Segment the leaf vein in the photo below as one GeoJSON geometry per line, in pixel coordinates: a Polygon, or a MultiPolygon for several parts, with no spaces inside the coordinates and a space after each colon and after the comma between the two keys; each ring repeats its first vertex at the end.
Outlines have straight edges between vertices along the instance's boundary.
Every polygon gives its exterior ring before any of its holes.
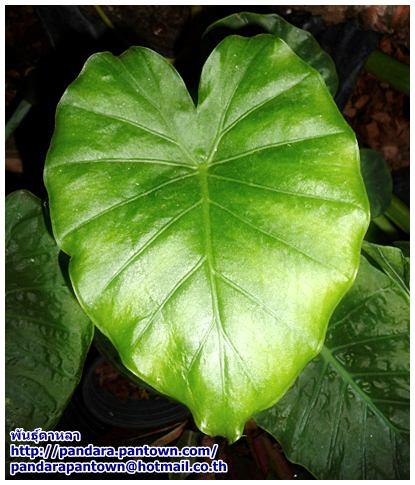
{"type": "Polygon", "coordinates": [[[221,138],[227,133],[231,130],[240,122],[248,116],[254,112],[260,109],[267,104],[276,99],[280,96],[286,93],[297,86],[303,81],[311,75],[311,73],[307,73],[307,74],[298,80],[293,84],[287,88],[268,98],[246,111],[229,125],[222,131],[221,138]]]}
{"type": "Polygon", "coordinates": [[[209,279],[210,292],[212,301],[212,307],[214,315],[214,321],[217,327],[218,345],[220,352],[220,362],[221,378],[222,396],[226,396],[225,389],[225,357],[223,345],[222,334],[220,330],[222,326],[217,287],[214,272],[214,258],[212,244],[211,226],[209,208],[209,192],[207,175],[202,171],[199,178],[202,195],[202,215],[204,230],[205,249],[207,260],[209,279]]]}
{"type": "Polygon", "coordinates": [[[394,333],[396,334],[382,335],[368,338],[356,341],[351,342],[338,346],[330,348],[331,352],[334,353],[340,350],[354,346],[363,345],[369,343],[398,338],[406,338],[409,336],[405,333],[394,333]]]}
{"type": "Polygon", "coordinates": [[[319,200],[338,204],[342,204],[355,207],[355,208],[362,209],[361,207],[357,205],[350,201],[319,196],[312,194],[283,190],[255,183],[229,177],[213,174],[209,174],[210,177],[222,180],[241,185],[245,185],[250,187],[264,190],[285,195],[296,197],[319,200]]]}
{"type": "Polygon", "coordinates": [[[283,320],[271,309],[260,300],[247,290],[243,288],[238,284],[234,281],[229,278],[222,273],[216,273],[218,277],[222,279],[226,283],[258,306],[265,312],[271,316],[278,322],[282,324],[289,330],[298,335],[303,340],[305,335],[306,337],[305,342],[308,347],[314,351],[315,347],[310,344],[312,340],[310,336],[300,333],[298,329],[294,326],[283,320]]]}
{"type": "Polygon", "coordinates": [[[333,320],[330,327],[330,333],[342,323],[346,320],[357,310],[362,307],[366,306],[366,305],[371,299],[376,297],[376,296],[385,292],[393,288],[391,286],[387,286],[379,289],[375,291],[366,297],[357,304],[353,306],[351,310],[339,320],[335,321],[333,320]]]}
{"type": "MultiPolygon", "coordinates": [[[[161,99],[162,93],[157,77],[154,72],[146,56],[142,54],[141,58],[142,57],[152,78],[155,85],[156,85],[161,99]]],[[[180,138],[179,133],[178,135],[177,128],[173,130],[173,126],[171,122],[164,114],[162,110],[158,106],[158,110],[165,124],[168,128],[171,134],[173,131],[177,138],[180,138]]],[[[197,163],[189,152],[187,147],[183,140],[179,140],[182,142],[177,144],[180,149],[189,159],[196,167],[197,163]]]]}
{"type": "Polygon", "coordinates": [[[115,279],[119,277],[122,273],[160,237],[165,231],[173,226],[178,221],[183,217],[190,212],[199,205],[200,205],[201,201],[196,202],[196,203],[182,211],[174,217],[166,224],[160,229],[144,244],[136,251],[133,254],[115,273],[105,285],[102,291],[103,292],[108,289],[115,279]]]}
{"type": "MultiPolygon", "coordinates": [[[[219,122],[217,131],[211,151],[208,164],[212,161],[220,142],[222,138],[225,133],[223,129],[226,117],[236,94],[242,82],[249,70],[249,68],[256,59],[260,53],[264,50],[265,46],[264,46],[255,53],[247,64],[244,70],[236,84],[231,95],[228,100],[226,104],[219,122]]],[[[246,45],[244,51],[249,46],[249,40],[246,45]]]]}
{"type": "Polygon", "coordinates": [[[373,401],[377,403],[384,404],[398,405],[402,405],[409,406],[410,402],[409,399],[405,400],[395,399],[387,399],[377,398],[373,398],[373,401]]]}
{"type": "Polygon", "coordinates": [[[340,418],[342,414],[343,410],[344,402],[344,394],[347,388],[347,383],[343,382],[341,390],[339,393],[338,400],[337,408],[335,412],[335,425],[334,432],[332,432],[330,441],[328,457],[327,459],[328,463],[328,470],[332,471],[331,470],[334,454],[336,450],[336,444],[338,437],[340,426],[340,418]]]}
{"type": "Polygon", "coordinates": [[[332,366],[342,380],[349,384],[350,386],[368,407],[373,413],[377,417],[386,424],[387,427],[394,429],[397,433],[401,434],[405,434],[406,432],[395,426],[382,412],[378,409],[370,396],[363,391],[340,362],[332,355],[329,349],[324,345],[320,354],[322,358],[332,366]]]}
{"type": "Polygon", "coordinates": [[[223,337],[224,335],[225,339],[237,357],[240,362],[242,369],[250,382],[252,387],[255,392],[259,392],[255,384],[255,382],[252,375],[246,366],[244,361],[238,350],[223,327],[222,326],[223,337]]]}
{"type": "Polygon", "coordinates": [[[151,314],[148,321],[138,335],[134,339],[133,346],[136,346],[139,341],[154,322],[154,320],[157,314],[162,311],[165,306],[177,292],[198,270],[202,266],[206,259],[206,257],[201,257],[195,265],[177,282],[164,299],[156,309],[151,314]]]}
{"type": "Polygon", "coordinates": [[[145,158],[132,158],[128,159],[122,158],[101,158],[103,159],[80,160],[70,161],[53,165],[48,168],[51,169],[62,167],[67,167],[73,165],[77,165],[99,163],[115,163],[124,164],[131,163],[139,163],[159,165],[174,166],[186,168],[190,170],[195,170],[191,165],[174,161],[157,159],[145,158]]]}
{"type": "Polygon", "coordinates": [[[128,124],[137,128],[156,137],[157,137],[177,146],[179,146],[178,142],[172,138],[166,135],[155,130],[149,128],[141,124],[126,118],[121,117],[116,115],[102,112],[89,108],[83,107],[72,103],[67,105],[71,106],[70,107],[90,113],[99,116],[115,120],[121,123],[128,124]]]}
{"type": "Polygon", "coordinates": [[[225,163],[242,158],[249,155],[255,154],[268,149],[278,148],[284,146],[310,140],[323,139],[328,137],[337,135],[344,134],[344,131],[335,131],[331,133],[327,133],[320,135],[312,135],[314,136],[296,138],[265,145],[246,151],[224,159],[218,160],[210,164],[210,167],[225,163]]]}
{"type": "Polygon", "coordinates": [[[17,315],[7,311],[5,313],[5,317],[13,319],[22,321],[35,323],[37,325],[44,327],[50,328],[66,334],[73,334],[77,336],[78,332],[77,332],[69,328],[58,325],[52,324],[32,316],[26,315],[17,315]]]}
{"type": "MultiPolygon", "coordinates": [[[[406,295],[407,296],[409,296],[409,292],[407,287],[406,285],[400,276],[392,266],[384,255],[384,254],[380,249],[380,248],[376,246],[376,249],[382,259],[395,277],[395,280],[402,289],[406,295]]],[[[394,280],[393,278],[390,279],[394,280]]]]}
{"type": "Polygon", "coordinates": [[[319,376],[311,398],[310,403],[306,411],[303,415],[299,424],[297,433],[295,434],[301,438],[301,435],[304,431],[306,427],[311,416],[312,412],[315,408],[323,383],[324,379],[328,366],[327,362],[323,362],[323,366],[319,376]]]}
{"type": "Polygon", "coordinates": [[[93,221],[116,209],[124,206],[139,199],[167,186],[174,183],[196,175],[192,173],[182,176],[176,177],[160,184],[152,188],[147,191],[137,194],[129,198],[123,200],[90,217],[79,224],[71,228],[65,233],[61,237],[62,240],[70,234],[78,230],[93,221]]]}
{"type": "Polygon", "coordinates": [[[323,262],[316,259],[307,253],[298,248],[291,243],[286,241],[280,237],[261,228],[240,216],[236,214],[232,211],[218,203],[212,200],[210,202],[214,205],[233,216],[235,218],[239,220],[254,230],[263,234],[281,243],[292,250],[302,255],[316,264],[327,269],[336,273],[346,280],[348,281],[348,277],[335,268],[323,262]]]}
{"type": "Polygon", "coordinates": [[[384,377],[392,377],[407,376],[409,375],[409,371],[405,370],[403,371],[377,371],[353,372],[349,373],[354,377],[368,377],[372,376],[377,377],[375,376],[384,377]]]}

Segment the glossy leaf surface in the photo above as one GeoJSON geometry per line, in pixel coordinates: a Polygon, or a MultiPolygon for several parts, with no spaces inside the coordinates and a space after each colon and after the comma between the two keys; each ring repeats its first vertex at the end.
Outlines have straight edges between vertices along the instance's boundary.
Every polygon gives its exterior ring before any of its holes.
{"type": "Polygon", "coordinates": [[[67,285],[61,271],[58,260],[59,249],[46,227],[40,200],[27,191],[18,191],[9,195],[6,200],[6,412],[6,431],[19,427],[29,430],[39,427],[50,429],[57,423],[81,375],[84,359],[92,338],[93,326],[82,311],[67,285]]]}
{"type": "Polygon", "coordinates": [[[104,52],[90,58],[77,80],[69,87],[58,108],[56,130],[47,159],[45,179],[49,194],[54,232],[63,250],[72,256],[70,272],[75,290],[86,312],[118,350],[125,366],[158,390],[188,405],[199,427],[208,434],[238,439],[249,416],[279,400],[301,369],[319,351],[331,312],[354,280],[362,239],[368,223],[368,205],[359,169],[358,151],[354,135],[343,120],[318,73],[300,60],[284,42],[267,34],[252,39],[230,36],[215,49],[204,66],[199,91],[199,104],[196,110],[179,75],[167,61],[148,49],[134,47],[118,58],[104,52]]]}
{"type": "Polygon", "coordinates": [[[392,200],[392,196],[393,186],[392,177],[385,160],[379,152],[369,149],[360,149],[361,168],[362,176],[364,181],[370,205],[371,219],[375,218],[383,214],[390,205],[392,200]]]}
{"type": "Polygon", "coordinates": [[[329,90],[334,97],[338,87],[338,78],[335,65],[331,57],[321,47],[312,34],[305,30],[296,27],[277,14],[261,14],[249,12],[240,12],[228,16],[215,22],[209,26],[204,35],[218,28],[226,28],[234,30],[255,26],[261,28],[267,33],[272,34],[286,42],[296,54],[313,67],[321,74],[329,90]]]}
{"type": "Polygon", "coordinates": [[[304,466],[320,479],[403,479],[409,477],[409,311],[408,268],[409,262],[397,248],[379,246],[365,242],[359,271],[355,284],[339,305],[330,322],[326,340],[321,354],[308,365],[292,388],[277,405],[255,417],[257,423],[272,434],[281,444],[289,459],[304,466]]]}

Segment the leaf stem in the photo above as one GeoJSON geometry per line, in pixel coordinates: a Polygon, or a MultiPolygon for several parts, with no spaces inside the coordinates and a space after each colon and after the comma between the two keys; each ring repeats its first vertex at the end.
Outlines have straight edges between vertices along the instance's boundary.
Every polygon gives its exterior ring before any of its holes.
{"type": "Polygon", "coordinates": [[[386,54],[378,50],[374,50],[369,56],[366,62],[365,67],[368,72],[376,77],[380,80],[386,82],[396,89],[408,95],[410,92],[410,71],[409,66],[386,54]]]}
{"type": "Polygon", "coordinates": [[[96,5],[93,6],[103,22],[111,29],[115,29],[114,25],[107,15],[105,13],[101,7],[102,6],[96,5]]]}
{"type": "Polygon", "coordinates": [[[381,215],[377,217],[372,219],[372,222],[383,232],[388,235],[391,239],[392,240],[399,238],[399,232],[392,222],[384,215],[381,215]]]}
{"type": "Polygon", "coordinates": [[[25,99],[22,99],[13,113],[7,122],[5,128],[5,139],[6,141],[23,120],[29,111],[32,106],[30,102],[25,99]]]}
{"type": "Polygon", "coordinates": [[[409,209],[404,202],[401,201],[397,196],[393,194],[391,204],[385,212],[386,217],[391,221],[399,228],[407,234],[411,233],[410,232],[410,213],[409,209]]]}

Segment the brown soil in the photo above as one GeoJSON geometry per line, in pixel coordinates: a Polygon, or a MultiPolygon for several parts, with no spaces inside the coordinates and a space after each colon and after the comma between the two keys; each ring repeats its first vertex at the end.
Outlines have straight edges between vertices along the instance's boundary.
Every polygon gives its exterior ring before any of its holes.
{"type": "MultiPolygon", "coordinates": [[[[120,31],[125,39],[132,44],[142,43],[146,45],[168,57],[174,57],[174,48],[179,37],[186,23],[190,17],[191,7],[187,6],[163,6],[155,5],[141,6],[137,5],[131,6],[124,5],[120,6],[102,6],[102,9],[116,30],[120,31]]],[[[93,7],[84,7],[84,9],[90,15],[97,16],[97,10],[93,7]]]]}
{"type": "Polygon", "coordinates": [[[131,400],[148,400],[152,397],[147,390],[140,387],[127,378],[121,375],[110,363],[105,361],[96,368],[95,372],[99,380],[99,385],[103,388],[122,401],[131,400]]]}
{"type": "MultiPolygon", "coordinates": [[[[380,82],[370,74],[363,72],[359,79],[353,92],[344,110],[344,115],[356,133],[361,144],[381,152],[392,170],[396,170],[400,168],[409,166],[410,154],[409,97],[391,88],[388,84],[380,82]]],[[[386,53],[393,56],[402,62],[409,63],[409,51],[401,44],[397,42],[390,36],[384,36],[380,43],[379,48],[386,53]]]]}

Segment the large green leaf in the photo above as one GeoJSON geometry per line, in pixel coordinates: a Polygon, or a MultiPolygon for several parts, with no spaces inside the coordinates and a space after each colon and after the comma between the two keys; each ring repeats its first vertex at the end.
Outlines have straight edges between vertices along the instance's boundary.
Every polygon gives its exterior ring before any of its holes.
{"type": "Polygon", "coordinates": [[[338,78],[335,65],[330,55],[324,51],[311,33],[305,30],[296,27],[277,14],[261,14],[249,12],[241,12],[230,15],[211,24],[206,30],[205,35],[219,28],[225,28],[235,30],[254,26],[259,27],[267,33],[272,34],[284,40],[299,57],[319,71],[332,95],[335,96],[338,86],[338,78]]]}
{"type": "Polygon", "coordinates": [[[356,138],[339,113],[319,74],[299,59],[284,42],[266,34],[250,39],[230,36],[215,49],[204,66],[199,91],[199,104],[196,110],[180,77],[166,60],[148,49],[132,48],[118,58],[104,52],[90,58],[77,80],[71,85],[58,106],[56,129],[47,159],[45,179],[49,194],[54,232],[61,247],[71,256],[70,273],[77,296],[86,312],[118,350],[125,366],[158,390],[188,405],[199,427],[209,435],[221,434],[234,441],[241,435],[245,421],[255,412],[268,407],[281,397],[303,367],[320,349],[330,315],[355,278],[361,242],[368,223],[368,205],[361,177],[356,138]]]}
{"type": "Polygon", "coordinates": [[[9,195],[6,200],[6,356],[6,427],[8,431],[17,427],[50,429],[56,424],[80,378],[86,352],[91,341],[93,328],[68,288],[60,269],[58,258],[59,249],[46,227],[40,200],[27,191],[18,191],[9,195]]]}
{"type": "Polygon", "coordinates": [[[320,355],[307,366],[293,387],[277,405],[255,417],[257,423],[272,434],[280,441],[289,459],[305,466],[317,477],[323,479],[403,479],[409,477],[409,292],[407,284],[409,260],[396,248],[364,243],[364,250],[358,275],[355,284],[336,310],[330,323],[325,344],[320,355]]]}

